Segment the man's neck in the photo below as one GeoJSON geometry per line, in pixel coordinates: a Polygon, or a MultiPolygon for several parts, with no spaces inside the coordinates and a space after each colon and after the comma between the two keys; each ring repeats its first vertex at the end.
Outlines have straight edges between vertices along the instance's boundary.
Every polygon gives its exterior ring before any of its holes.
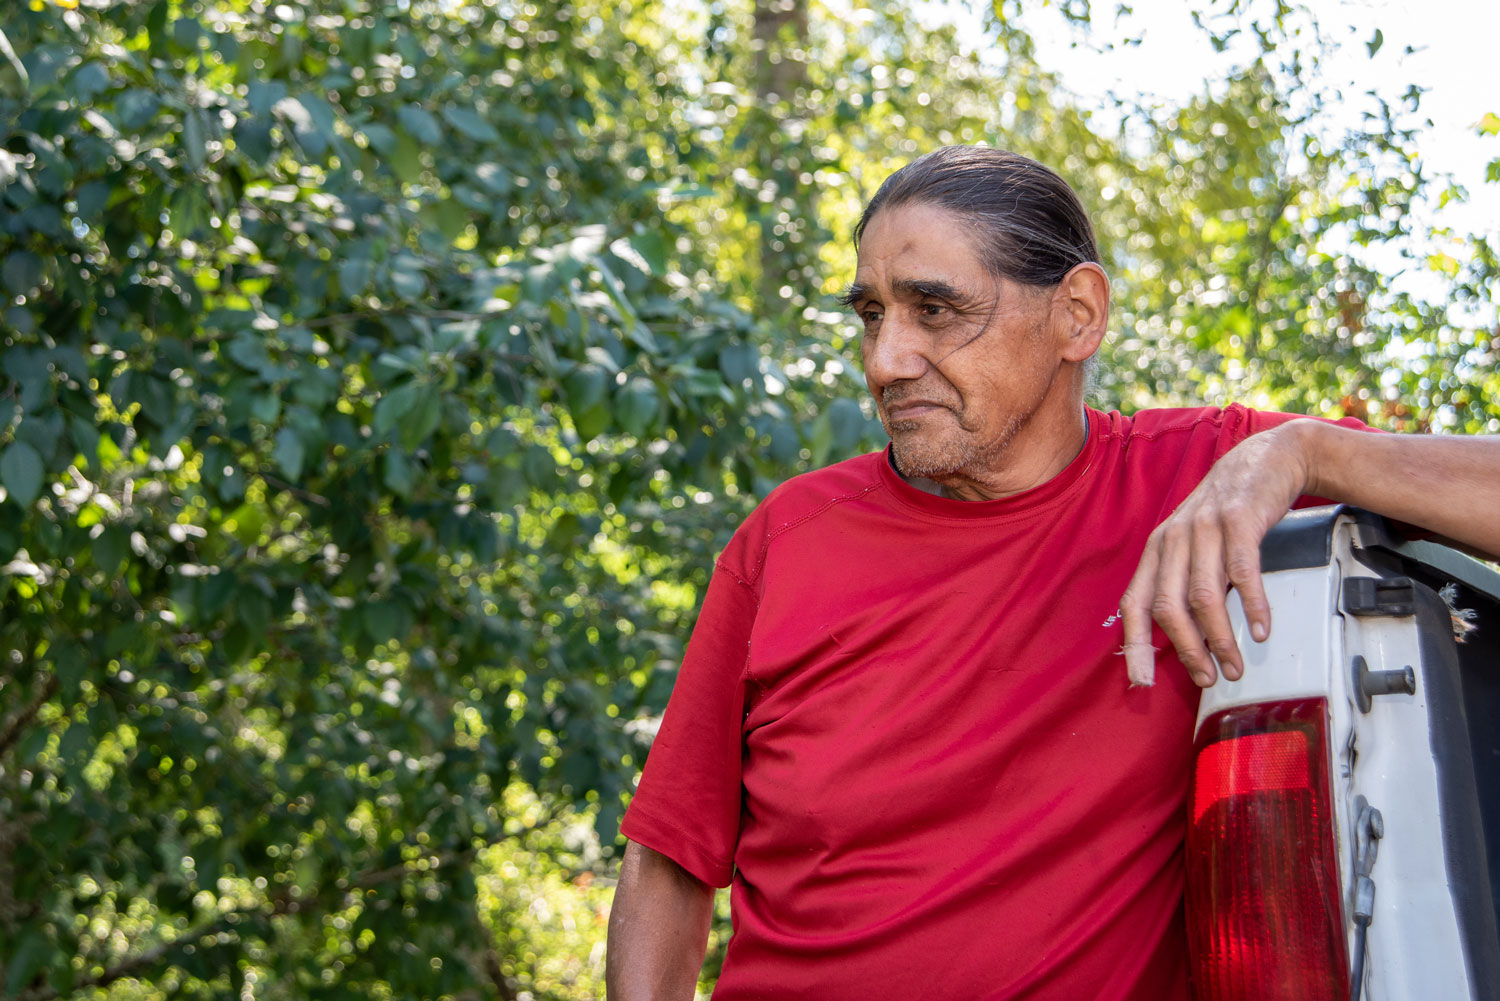
{"type": "Polygon", "coordinates": [[[968,502],[996,500],[1016,495],[1043,485],[1065,470],[1080,453],[1087,441],[1088,422],[1086,409],[1079,400],[1068,416],[1053,416],[1039,412],[1007,444],[1002,453],[976,470],[966,470],[935,478],[908,476],[896,469],[910,485],[931,494],[968,502]]]}

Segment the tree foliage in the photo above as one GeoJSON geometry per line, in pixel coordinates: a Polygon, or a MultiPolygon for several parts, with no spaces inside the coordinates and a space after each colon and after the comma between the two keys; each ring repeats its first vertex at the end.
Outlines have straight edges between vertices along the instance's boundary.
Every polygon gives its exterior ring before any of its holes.
{"type": "Polygon", "coordinates": [[[217,997],[232,991],[273,998],[589,996],[596,988],[601,877],[712,556],[752,500],[786,475],[881,443],[861,394],[851,326],[828,305],[852,268],[848,240],[860,203],[890,169],[938,143],[991,141],[1059,166],[1095,209],[1120,305],[1098,399],[1127,405],[1237,396],[1296,409],[1353,412],[1395,425],[1500,427],[1494,360],[1500,340],[1468,317],[1492,315],[1497,260],[1486,241],[1422,260],[1451,293],[1433,302],[1394,290],[1357,249],[1406,237],[1409,202],[1430,187],[1398,107],[1364,134],[1330,145],[1308,132],[1275,57],[1289,42],[1270,21],[1262,58],[1180,108],[1138,109],[1127,131],[1100,129],[1039,66],[1010,4],[996,9],[986,49],[891,2],[857,14],[823,3],[614,4],[365,0],[274,6],[254,0],[123,0],[19,6],[0,29],[0,560],[0,997],[217,997]]]}
{"type": "MultiPolygon", "coordinates": [[[[660,711],[682,617],[713,541],[704,493],[740,495],[804,444],[788,406],[800,376],[771,397],[749,315],[683,278],[672,224],[660,209],[687,175],[671,120],[642,131],[664,58],[603,12],[393,3],[344,10],[157,2],[29,11],[5,29],[21,60],[5,99],[8,423],[0,547],[12,555],[5,584],[7,869],[2,882],[9,993],[41,998],[130,973],[209,995],[257,981],[286,997],[449,994],[486,980],[486,934],[478,921],[472,866],[477,850],[510,837],[501,801],[512,779],[593,812],[611,842],[641,740],[625,723],[660,711]]],[[[852,448],[867,428],[857,409],[812,446],[852,448]]]]}

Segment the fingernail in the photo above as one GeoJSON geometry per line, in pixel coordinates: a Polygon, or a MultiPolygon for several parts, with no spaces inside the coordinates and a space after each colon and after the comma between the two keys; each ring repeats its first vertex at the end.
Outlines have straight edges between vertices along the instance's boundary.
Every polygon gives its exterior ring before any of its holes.
{"type": "Polygon", "coordinates": [[[1198,672],[1193,675],[1195,683],[1200,687],[1206,688],[1212,684],[1212,680],[1210,676],[1207,672],[1198,672]]]}
{"type": "Polygon", "coordinates": [[[1263,642],[1267,639],[1268,633],[1267,627],[1261,622],[1258,621],[1251,624],[1251,633],[1256,642],[1263,642]]]}

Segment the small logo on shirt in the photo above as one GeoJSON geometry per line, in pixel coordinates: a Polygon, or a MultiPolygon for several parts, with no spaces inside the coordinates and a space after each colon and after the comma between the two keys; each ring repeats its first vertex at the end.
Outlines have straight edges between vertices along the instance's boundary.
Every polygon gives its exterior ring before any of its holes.
{"type": "Polygon", "coordinates": [[[1112,614],[1101,624],[1103,628],[1107,628],[1115,624],[1121,617],[1121,611],[1118,609],[1112,614]]]}

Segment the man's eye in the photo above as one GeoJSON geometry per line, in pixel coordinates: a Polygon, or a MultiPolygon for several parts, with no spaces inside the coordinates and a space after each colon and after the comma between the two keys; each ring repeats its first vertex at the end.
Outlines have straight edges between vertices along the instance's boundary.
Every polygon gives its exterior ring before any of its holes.
{"type": "Polygon", "coordinates": [[[946,305],[939,303],[922,303],[919,307],[919,311],[923,316],[934,317],[942,315],[947,311],[946,305]]]}
{"type": "Polygon", "coordinates": [[[859,314],[861,318],[866,325],[872,325],[879,322],[883,317],[883,311],[876,309],[866,309],[859,314]]]}

